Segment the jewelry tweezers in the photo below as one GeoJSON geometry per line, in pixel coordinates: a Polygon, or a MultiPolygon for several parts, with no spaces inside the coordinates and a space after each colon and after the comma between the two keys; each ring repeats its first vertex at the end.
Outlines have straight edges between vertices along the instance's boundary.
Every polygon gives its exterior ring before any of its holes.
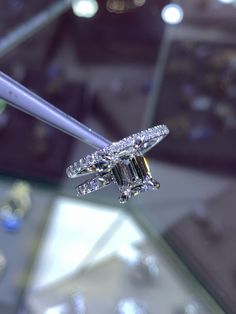
{"type": "Polygon", "coordinates": [[[72,117],[68,115],[48,102],[38,96],[31,91],[0,71],[0,98],[1,98],[14,107],[40,120],[85,143],[96,148],[103,148],[112,143],[103,137],[72,117]]]}

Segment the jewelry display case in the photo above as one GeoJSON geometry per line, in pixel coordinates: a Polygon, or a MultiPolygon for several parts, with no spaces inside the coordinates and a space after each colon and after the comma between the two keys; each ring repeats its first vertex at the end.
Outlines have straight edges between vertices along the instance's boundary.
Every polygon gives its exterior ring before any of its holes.
{"type": "MultiPolygon", "coordinates": [[[[37,252],[46,223],[48,215],[54,196],[54,192],[33,184],[31,186],[31,192],[32,204],[30,209],[24,218],[23,221],[13,220],[8,216],[1,217],[0,226],[1,267],[0,278],[0,313],[9,314],[17,313],[23,305],[24,294],[27,287],[30,276],[30,271],[35,258],[35,253],[37,252]]],[[[0,208],[1,216],[3,209],[3,201],[9,193],[12,188],[12,183],[14,183],[12,179],[1,177],[0,184],[0,195],[1,203],[0,208]]]]}
{"type": "Polygon", "coordinates": [[[34,268],[32,280],[26,301],[30,313],[45,313],[61,308],[67,313],[93,313],[97,311],[105,313],[117,313],[120,302],[126,302],[130,305],[143,307],[143,313],[154,313],[158,310],[165,313],[188,313],[186,309],[193,307],[199,313],[223,313],[214,301],[195,279],[189,273],[167,245],[162,240],[149,239],[131,216],[120,208],[110,205],[94,204],[89,202],[74,200],[64,197],[57,200],[54,206],[49,226],[40,250],[38,260],[34,268]],[[89,219],[92,215],[96,221],[96,228],[92,228],[93,221],[89,219]],[[74,221],[69,220],[72,214],[74,217],[74,221]],[[88,221],[85,227],[83,221],[88,221]],[[76,217],[83,217],[82,221],[76,217]]]}
{"type": "Polygon", "coordinates": [[[198,204],[193,212],[186,216],[166,231],[165,238],[184,261],[190,266],[192,270],[205,285],[209,290],[223,305],[227,312],[233,313],[235,308],[235,276],[234,263],[235,259],[234,244],[234,230],[235,212],[234,208],[235,198],[235,183],[220,193],[203,204],[198,204]]]}

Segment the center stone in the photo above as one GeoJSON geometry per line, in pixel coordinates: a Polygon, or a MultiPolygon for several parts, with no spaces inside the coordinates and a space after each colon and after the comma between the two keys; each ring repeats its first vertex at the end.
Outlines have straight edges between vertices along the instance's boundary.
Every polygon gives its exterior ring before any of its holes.
{"type": "Polygon", "coordinates": [[[114,167],[112,171],[116,181],[121,191],[122,190],[123,191],[128,188],[135,195],[140,193],[143,186],[143,184],[147,183],[151,179],[151,175],[146,159],[142,156],[136,156],[131,159],[123,160],[115,166],[114,167]]]}
{"type": "Polygon", "coordinates": [[[151,175],[150,172],[148,165],[144,157],[142,156],[137,156],[135,157],[134,157],[130,160],[124,160],[118,164],[113,168],[113,173],[117,182],[119,186],[127,186],[125,185],[131,186],[135,185],[137,183],[141,183],[147,179],[151,175]]]}

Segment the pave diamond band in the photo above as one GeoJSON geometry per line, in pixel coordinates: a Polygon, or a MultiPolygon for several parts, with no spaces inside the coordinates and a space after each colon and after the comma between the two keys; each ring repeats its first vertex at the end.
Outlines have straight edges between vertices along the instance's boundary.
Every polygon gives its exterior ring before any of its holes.
{"type": "Polygon", "coordinates": [[[94,177],[85,181],[85,182],[81,184],[76,187],[77,196],[82,196],[87,194],[98,190],[114,182],[114,179],[111,173],[107,173],[102,175],[97,175],[94,177]]]}
{"type": "Polygon", "coordinates": [[[158,143],[169,134],[168,128],[164,125],[160,125],[130,136],[112,144],[103,149],[99,150],[92,154],[90,154],[69,166],[67,169],[67,173],[68,177],[73,178],[88,174],[95,173],[92,177],[76,187],[77,196],[82,196],[92,192],[96,191],[113,183],[117,183],[120,193],[120,202],[125,203],[131,196],[135,196],[148,190],[154,190],[158,189],[160,185],[156,180],[152,178],[150,170],[147,161],[143,155],[146,152],[158,143]]]}
{"type": "Polygon", "coordinates": [[[67,168],[67,173],[68,177],[73,178],[95,172],[103,172],[106,170],[110,169],[118,162],[120,158],[124,158],[131,155],[142,154],[146,152],[161,141],[165,137],[169,134],[168,128],[164,125],[160,125],[149,129],[136,134],[132,135],[117,142],[113,143],[107,147],[94,153],[90,154],[76,162],[72,165],[67,168]]]}

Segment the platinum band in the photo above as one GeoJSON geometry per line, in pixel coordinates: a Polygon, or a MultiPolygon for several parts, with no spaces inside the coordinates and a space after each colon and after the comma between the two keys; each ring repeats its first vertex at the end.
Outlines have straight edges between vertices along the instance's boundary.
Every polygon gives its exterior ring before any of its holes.
{"type": "Polygon", "coordinates": [[[130,136],[112,144],[103,149],[99,150],[94,153],[90,154],[76,162],[68,167],[66,171],[69,178],[74,178],[91,173],[96,172],[103,172],[110,169],[118,162],[120,158],[123,158],[138,154],[143,154],[149,150],[163,139],[169,134],[169,129],[164,125],[159,125],[136,134],[130,136]]]}

